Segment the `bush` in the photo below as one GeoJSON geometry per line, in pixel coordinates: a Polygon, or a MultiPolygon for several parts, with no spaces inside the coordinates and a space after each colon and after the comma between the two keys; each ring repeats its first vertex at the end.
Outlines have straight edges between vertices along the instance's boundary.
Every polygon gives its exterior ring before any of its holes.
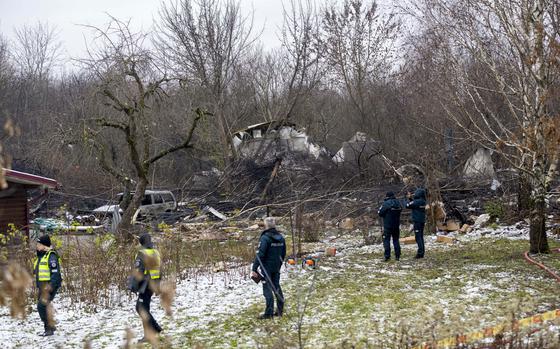
{"type": "Polygon", "coordinates": [[[319,242],[321,237],[321,233],[323,229],[324,225],[323,220],[316,215],[304,215],[302,223],[302,238],[304,242],[319,242]]]}
{"type": "MultiPolygon", "coordinates": [[[[67,297],[73,305],[83,305],[94,311],[101,307],[110,307],[130,301],[133,295],[126,290],[126,280],[132,271],[134,258],[139,248],[138,244],[119,242],[112,234],[90,235],[77,235],[51,234],[51,238],[61,258],[63,281],[60,293],[67,297]]],[[[254,259],[254,246],[246,242],[236,241],[204,241],[196,242],[188,241],[179,234],[168,231],[162,234],[153,234],[156,245],[162,256],[162,273],[164,280],[173,283],[183,279],[195,277],[200,273],[211,272],[217,262],[228,267],[247,264],[254,259]]],[[[0,252],[4,252],[5,259],[23,267],[32,275],[32,262],[35,257],[34,248],[26,242],[0,246],[0,252]]],[[[21,233],[13,231],[0,236],[8,240],[21,233]]],[[[225,269],[229,273],[245,273],[246,269],[225,269]]],[[[35,290],[29,296],[28,302],[33,303],[37,295],[35,290]]],[[[0,274],[0,285],[2,281],[2,274],[0,274]]]]}
{"type": "Polygon", "coordinates": [[[505,210],[503,202],[499,200],[491,200],[493,201],[489,201],[484,204],[484,209],[485,213],[489,214],[491,219],[491,221],[495,222],[501,220],[503,220],[505,214],[505,210]]]}

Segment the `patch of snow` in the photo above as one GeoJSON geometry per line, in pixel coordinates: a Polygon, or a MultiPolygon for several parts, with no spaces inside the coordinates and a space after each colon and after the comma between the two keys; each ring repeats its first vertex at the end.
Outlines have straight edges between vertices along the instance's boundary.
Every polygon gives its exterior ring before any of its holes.
{"type": "MultiPolygon", "coordinates": [[[[56,297],[53,303],[57,322],[57,332],[47,341],[37,335],[44,330],[36,309],[24,320],[17,320],[9,317],[9,310],[5,307],[0,308],[2,348],[24,348],[41,346],[43,348],[83,348],[86,340],[91,339],[91,348],[121,348],[124,342],[126,328],[132,329],[137,339],[143,336],[141,321],[135,310],[135,298],[131,298],[127,304],[110,309],[105,309],[95,312],[90,312],[85,308],[71,306],[69,298],[56,297]]],[[[190,330],[203,328],[220,316],[233,314],[262,299],[262,288],[249,279],[240,278],[242,269],[233,276],[231,271],[212,274],[203,274],[194,279],[179,282],[177,286],[172,318],[165,316],[158,297],[152,297],[151,312],[164,328],[164,335],[178,338],[190,330]]]]}

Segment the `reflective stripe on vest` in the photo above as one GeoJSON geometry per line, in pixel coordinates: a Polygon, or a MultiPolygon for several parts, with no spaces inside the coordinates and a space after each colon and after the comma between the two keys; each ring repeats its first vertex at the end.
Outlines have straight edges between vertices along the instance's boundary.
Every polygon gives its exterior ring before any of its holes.
{"type": "Polygon", "coordinates": [[[147,255],[150,260],[149,266],[153,268],[154,269],[147,269],[146,262],[146,257],[144,260],[144,267],[145,269],[144,273],[145,275],[149,274],[151,279],[160,279],[160,267],[161,263],[160,256],[159,252],[155,249],[142,249],[141,252],[144,252],[146,256],[147,255]]]}
{"type": "MultiPolygon", "coordinates": [[[[43,281],[50,281],[51,277],[51,274],[49,264],[49,260],[50,254],[54,251],[50,250],[47,254],[42,257],[41,258],[39,262],[39,267],[37,271],[38,275],[38,281],[42,282],[43,281]]],[[[34,264],[34,270],[37,268],[37,264],[38,260],[36,257],[34,264]]]]}

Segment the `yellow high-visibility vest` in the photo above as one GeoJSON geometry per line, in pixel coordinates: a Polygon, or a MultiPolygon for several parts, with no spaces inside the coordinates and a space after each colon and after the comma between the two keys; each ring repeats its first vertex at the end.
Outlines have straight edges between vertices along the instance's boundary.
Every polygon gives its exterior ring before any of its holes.
{"type": "Polygon", "coordinates": [[[43,281],[50,281],[51,277],[51,274],[49,264],[49,258],[53,250],[49,250],[41,259],[35,258],[33,269],[35,270],[37,267],[37,263],[39,263],[39,267],[37,271],[38,275],[38,281],[42,282],[43,281]]]}
{"type": "Polygon", "coordinates": [[[161,261],[159,252],[155,249],[151,249],[145,248],[147,249],[143,249],[139,251],[142,252],[150,258],[154,259],[153,260],[154,265],[149,266],[154,268],[152,269],[147,269],[146,262],[145,258],[144,260],[144,266],[145,270],[144,273],[146,275],[150,274],[150,279],[160,279],[160,269],[161,261]]]}

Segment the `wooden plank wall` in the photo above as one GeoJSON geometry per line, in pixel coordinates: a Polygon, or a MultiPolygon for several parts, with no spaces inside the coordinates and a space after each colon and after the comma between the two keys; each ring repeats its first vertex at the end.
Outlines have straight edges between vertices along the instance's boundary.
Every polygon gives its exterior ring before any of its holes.
{"type": "Polygon", "coordinates": [[[0,196],[0,233],[6,233],[8,229],[8,225],[11,223],[15,224],[18,229],[24,227],[27,231],[28,220],[27,197],[27,193],[25,187],[19,184],[9,183],[10,186],[16,186],[16,189],[14,193],[5,197],[0,196]]]}

